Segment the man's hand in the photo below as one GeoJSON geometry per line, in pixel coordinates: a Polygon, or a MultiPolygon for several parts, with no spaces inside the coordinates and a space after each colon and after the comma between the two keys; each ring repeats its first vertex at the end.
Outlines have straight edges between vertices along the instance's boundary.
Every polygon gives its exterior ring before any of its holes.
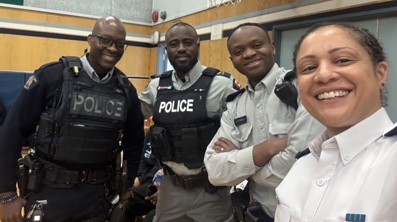
{"type": "MultiPolygon", "coordinates": [[[[7,203],[1,204],[0,205],[0,221],[3,222],[22,222],[22,216],[21,211],[23,207],[26,203],[26,200],[22,198],[18,197],[16,199],[7,203]]],[[[4,193],[5,195],[8,193],[4,193]]]]}
{"type": "Polygon", "coordinates": [[[288,138],[273,138],[268,140],[267,140],[254,146],[253,151],[253,156],[254,162],[256,166],[261,167],[268,163],[273,157],[274,156],[281,152],[285,150],[288,144],[288,138]]]}
{"type": "Polygon", "coordinates": [[[227,138],[223,137],[219,137],[217,141],[214,144],[214,151],[217,153],[225,152],[229,152],[233,150],[238,149],[238,147],[229,140],[227,138]]]}

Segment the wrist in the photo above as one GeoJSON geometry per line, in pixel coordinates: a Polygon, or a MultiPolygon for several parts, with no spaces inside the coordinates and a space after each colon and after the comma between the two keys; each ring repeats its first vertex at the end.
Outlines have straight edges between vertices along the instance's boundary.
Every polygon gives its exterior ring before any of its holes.
{"type": "Polygon", "coordinates": [[[5,194],[0,196],[0,204],[5,204],[10,202],[14,200],[18,197],[16,193],[14,192],[8,192],[10,193],[5,193],[5,194]]]}

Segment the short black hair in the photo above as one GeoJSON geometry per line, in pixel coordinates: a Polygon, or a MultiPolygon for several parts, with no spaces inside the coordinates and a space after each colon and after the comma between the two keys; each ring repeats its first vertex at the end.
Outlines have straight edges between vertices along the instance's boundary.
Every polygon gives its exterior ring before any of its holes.
{"type": "Polygon", "coordinates": [[[255,26],[260,28],[265,32],[267,37],[269,41],[271,40],[269,35],[268,32],[264,26],[258,23],[246,22],[248,23],[244,23],[240,24],[233,29],[228,37],[227,42],[229,42],[230,37],[233,35],[236,30],[242,27],[251,26],[255,26]]]}
{"type": "Polygon", "coordinates": [[[185,22],[178,22],[174,24],[167,30],[165,35],[167,35],[168,32],[175,27],[180,26],[190,27],[195,33],[197,37],[198,35],[196,29],[191,25],[185,22]]]}

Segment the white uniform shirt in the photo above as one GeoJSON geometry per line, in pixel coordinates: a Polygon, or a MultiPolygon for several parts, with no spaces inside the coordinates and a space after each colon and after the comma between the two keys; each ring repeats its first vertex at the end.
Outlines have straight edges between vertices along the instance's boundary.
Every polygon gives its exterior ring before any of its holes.
{"type": "Polygon", "coordinates": [[[277,97],[274,92],[274,88],[276,84],[282,81],[283,77],[287,71],[275,64],[269,72],[254,89],[249,85],[246,91],[227,104],[227,109],[223,114],[220,128],[208,147],[205,156],[204,161],[212,184],[220,186],[224,185],[229,186],[237,185],[246,179],[252,176],[253,182],[250,188],[253,198],[261,204],[267,213],[273,217],[277,203],[275,193],[275,188],[282,180],[294,162],[296,153],[306,148],[308,143],[325,128],[309,115],[302,105],[299,105],[298,110],[288,106],[277,97]],[[254,165],[252,153],[253,146],[268,139],[277,137],[282,138],[288,137],[288,146],[285,151],[273,157],[270,162],[263,167],[258,167],[254,165]],[[223,153],[215,153],[213,146],[219,137],[226,137],[239,147],[239,150],[223,153]],[[241,124],[235,122],[239,118],[243,119],[246,118],[246,122],[241,124]]]}
{"type": "MultiPolygon", "coordinates": [[[[216,75],[211,84],[207,95],[206,104],[207,111],[209,117],[221,116],[226,107],[226,97],[230,94],[236,92],[236,89],[233,88],[234,81],[234,77],[226,78],[227,77],[216,75]]],[[[153,115],[153,110],[157,95],[157,87],[159,83],[160,78],[154,78],[144,90],[139,97],[141,101],[141,108],[145,119],[153,115]]],[[[201,65],[199,60],[195,66],[191,69],[185,77],[184,83],[177,75],[173,70],[172,77],[172,82],[175,89],[180,90],[185,90],[192,86],[199,78],[202,74],[202,72],[206,67],[201,65]]],[[[201,173],[201,169],[189,169],[181,163],[177,163],[169,161],[165,161],[166,164],[173,169],[173,171],[179,175],[192,175],[196,174],[201,173]]]]}
{"type": "Polygon", "coordinates": [[[307,222],[344,221],[347,214],[365,215],[367,222],[388,222],[397,221],[397,136],[389,137],[384,137],[383,133],[393,125],[385,110],[381,108],[376,113],[345,131],[331,138],[327,139],[324,132],[309,144],[310,154],[298,160],[276,191],[279,199],[275,221],[282,222],[307,222]]]}

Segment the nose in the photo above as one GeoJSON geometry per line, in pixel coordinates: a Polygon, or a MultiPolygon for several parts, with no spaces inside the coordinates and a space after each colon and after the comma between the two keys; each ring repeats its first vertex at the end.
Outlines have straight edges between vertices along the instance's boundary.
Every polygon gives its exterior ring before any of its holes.
{"type": "Polygon", "coordinates": [[[338,76],[333,67],[329,62],[322,62],[318,65],[316,73],[314,77],[314,80],[318,82],[325,83],[334,80],[338,78],[338,76]]]}
{"type": "Polygon", "coordinates": [[[185,46],[182,42],[178,44],[177,49],[178,52],[184,52],[186,50],[185,46]]]}
{"type": "Polygon", "coordinates": [[[250,48],[246,48],[243,53],[243,57],[246,58],[250,58],[256,54],[256,51],[254,49],[250,48]]]}

